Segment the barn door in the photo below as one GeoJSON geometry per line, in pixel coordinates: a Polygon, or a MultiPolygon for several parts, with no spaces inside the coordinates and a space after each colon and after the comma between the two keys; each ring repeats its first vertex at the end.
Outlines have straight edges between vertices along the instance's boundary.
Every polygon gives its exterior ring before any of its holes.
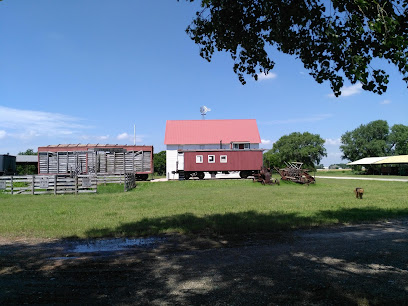
{"type": "Polygon", "coordinates": [[[182,152],[178,152],[177,162],[178,166],[178,169],[176,170],[184,170],[184,153],[182,152]]]}

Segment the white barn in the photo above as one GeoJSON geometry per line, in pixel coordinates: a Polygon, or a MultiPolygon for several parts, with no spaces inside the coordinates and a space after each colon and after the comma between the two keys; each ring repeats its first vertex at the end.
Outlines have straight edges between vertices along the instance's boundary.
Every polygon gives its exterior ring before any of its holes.
{"type": "Polygon", "coordinates": [[[178,156],[182,154],[177,150],[194,150],[217,149],[233,149],[240,150],[259,149],[261,141],[256,121],[255,119],[233,119],[229,120],[168,120],[166,123],[165,140],[166,150],[166,177],[169,179],[178,179],[177,169],[180,169],[183,159],[178,156]]]}

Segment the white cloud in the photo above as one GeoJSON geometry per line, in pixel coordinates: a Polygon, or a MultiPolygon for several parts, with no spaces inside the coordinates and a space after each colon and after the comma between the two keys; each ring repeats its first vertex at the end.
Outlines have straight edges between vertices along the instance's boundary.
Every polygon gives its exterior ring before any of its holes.
{"type": "MultiPolygon", "coordinates": [[[[124,132],[116,136],[116,139],[119,140],[126,141],[133,144],[134,139],[134,135],[124,132]]],[[[136,143],[139,144],[144,141],[144,135],[136,135],[136,143]]]]}
{"type": "Polygon", "coordinates": [[[267,73],[269,74],[261,73],[259,73],[258,76],[258,81],[261,81],[269,79],[275,79],[277,76],[277,74],[272,72],[267,73]]]}
{"type": "Polygon", "coordinates": [[[325,138],[325,143],[329,145],[340,145],[341,143],[341,139],[339,138],[335,139],[327,138],[326,140],[325,138]]]}
{"type": "Polygon", "coordinates": [[[7,135],[14,138],[25,139],[30,139],[34,137],[45,136],[62,136],[71,135],[79,132],[79,130],[87,127],[78,123],[79,119],[74,117],[63,115],[63,114],[47,112],[17,109],[0,106],[0,111],[1,117],[0,124],[0,128],[5,128],[10,130],[7,135]]]}
{"type": "MultiPolygon", "coordinates": [[[[358,94],[362,92],[362,86],[361,82],[350,86],[346,86],[341,88],[341,96],[339,97],[345,97],[354,95],[358,94]]],[[[331,97],[335,97],[334,93],[332,93],[327,96],[331,97]]]]}
{"type": "Polygon", "coordinates": [[[381,102],[380,103],[380,104],[385,105],[392,103],[391,102],[391,100],[386,100],[388,99],[385,100],[381,102]]]}
{"type": "Polygon", "coordinates": [[[280,125],[285,124],[304,123],[311,123],[327,119],[333,116],[332,114],[319,114],[317,115],[307,116],[300,118],[291,118],[283,120],[274,120],[266,122],[260,122],[260,124],[267,125],[280,125]]]}
{"type": "Polygon", "coordinates": [[[117,138],[119,140],[123,140],[128,139],[132,136],[125,132],[123,133],[118,135],[117,138]]]}
{"type": "Polygon", "coordinates": [[[267,144],[265,145],[270,144],[273,142],[271,140],[261,139],[261,143],[263,144],[267,144]]]}
{"type": "Polygon", "coordinates": [[[99,140],[105,140],[109,139],[109,135],[104,135],[106,136],[97,136],[96,138],[99,140]]]}
{"type": "Polygon", "coordinates": [[[5,138],[7,133],[5,132],[7,131],[1,130],[0,131],[0,139],[1,139],[5,138]]]}

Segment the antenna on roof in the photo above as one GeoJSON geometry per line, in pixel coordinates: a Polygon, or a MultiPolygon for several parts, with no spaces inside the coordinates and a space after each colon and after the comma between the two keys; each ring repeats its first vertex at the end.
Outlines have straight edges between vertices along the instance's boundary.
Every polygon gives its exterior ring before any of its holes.
{"type": "Polygon", "coordinates": [[[200,108],[200,112],[202,116],[203,121],[205,118],[206,113],[210,111],[211,111],[211,109],[205,106],[201,106],[200,108]]]}

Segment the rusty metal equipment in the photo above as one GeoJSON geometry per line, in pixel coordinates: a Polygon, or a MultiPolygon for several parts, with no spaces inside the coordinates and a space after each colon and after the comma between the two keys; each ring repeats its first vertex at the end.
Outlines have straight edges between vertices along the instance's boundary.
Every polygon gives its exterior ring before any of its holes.
{"type": "Polygon", "coordinates": [[[302,167],[303,163],[299,162],[295,162],[287,163],[285,161],[285,163],[287,167],[282,169],[276,168],[275,166],[275,170],[280,174],[282,180],[296,182],[296,183],[305,184],[310,184],[315,183],[315,178],[309,174],[307,169],[302,169],[302,167]]]}
{"type": "Polygon", "coordinates": [[[280,185],[280,183],[278,179],[276,179],[272,178],[272,172],[270,168],[266,168],[265,166],[262,166],[259,172],[254,174],[253,182],[261,182],[263,186],[264,185],[266,184],[271,185],[276,185],[274,184],[280,185]]]}

